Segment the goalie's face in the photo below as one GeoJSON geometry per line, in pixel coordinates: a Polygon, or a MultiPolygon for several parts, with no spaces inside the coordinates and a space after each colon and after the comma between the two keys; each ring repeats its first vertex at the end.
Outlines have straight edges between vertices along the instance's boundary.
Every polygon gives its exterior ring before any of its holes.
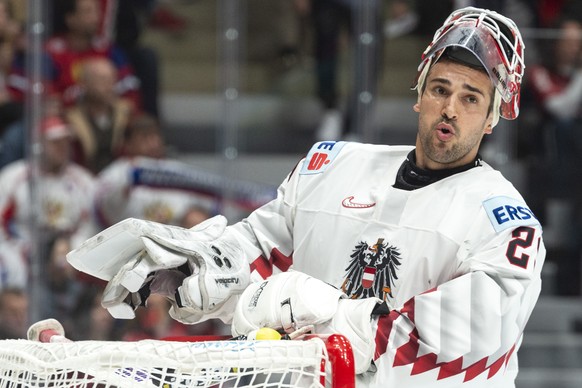
{"type": "Polygon", "coordinates": [[[416,156],[419,167],[434,170],[458,167],[471,162],[476,157],[483,135],[492,133],[492,117],[491,110],[493,95],[493,86],[487,73],[446,59],[442,59],[432,66],[427,76],[423,91],[413,109],[419,113],[419,127],[416,143],[416,156]]]}

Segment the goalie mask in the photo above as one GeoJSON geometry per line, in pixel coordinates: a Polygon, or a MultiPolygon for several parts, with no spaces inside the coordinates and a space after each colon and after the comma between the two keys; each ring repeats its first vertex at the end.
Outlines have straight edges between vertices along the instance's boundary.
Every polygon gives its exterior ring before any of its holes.
{"type": "Polygon", "coordinates": [[[453,60],[466,64],[467,66],[483,68],[487,73],[495,88],[493,126],[497,123],[499,116],[511,120],[516,118],[519,113],[519,102],[521,82],[525,67],[523,60],[524,44],[518,29],[513,21],[493,11],[471,7],[467,7],[453,12],[446,20],[441,28],[436,31],[432,41],[422,55],[422,61],[418,69],[418,73],[412,88],[418,88],[420,94],[427,74],[430,67],[440,59],[444,54],[453,60]]]}

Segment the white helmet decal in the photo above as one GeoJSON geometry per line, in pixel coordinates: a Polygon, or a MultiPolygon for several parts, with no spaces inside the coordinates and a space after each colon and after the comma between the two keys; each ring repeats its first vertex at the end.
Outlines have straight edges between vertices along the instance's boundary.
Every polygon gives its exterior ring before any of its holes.
{"type": "Polygon", "coordinates": [[[436,31],[432,41],[423,53],[417,76],[413,85],[413,89],[425,81],[421,78],[426,76],[427,67],[437,62],[447,47],[459,47],[471,52],[487,72],[500,98],[499,115],[506,119],[515,119],[519,113],[519,102],[521,83],[525,68],[523,58],[524,44],[519,31],[514,22],[508,18],[493,11],[471,7],[467,7],[453,12],[445,21],[442,27],[436,31]]]}

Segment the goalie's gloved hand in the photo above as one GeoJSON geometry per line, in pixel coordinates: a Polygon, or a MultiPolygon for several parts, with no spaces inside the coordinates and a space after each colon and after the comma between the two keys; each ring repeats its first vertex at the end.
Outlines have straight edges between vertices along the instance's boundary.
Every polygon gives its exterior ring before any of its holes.
{"type": "Polygon", "coordinates": [[[137,219],[127,219],[109,228],[88,240],[80,247],[66,255],[69,262],[77,269],[109,282],[103,294],[102,303],[115,318],[133,319],[135,308],[144,304],[150,293],[161,293],[172,301],[171,315],[182,322],[192,323],[214,317],[231,296],[240,294],[249,282],[249,267],[236,240],[225,236],[226,220],[223,216],[216,216],[191,229],[180,228],[137,219]]]}
{"type": "Polygon", "coordinates": [[[224,323],[229,323],[237,301],[237,297],[245,290],[250,281],[250,267],[236,238],[230,237],[227,232],[213,242],[203,242],[189,241],[183,244],[178,241],[163,238],[157,240],[161,246],[178,251],[182,254],[189,255],[188,266],[190,271],[175,292],[175,298],[170,298],[172,305],[170,312],[171,317],[183,323],[190,324],[213,318],[220,318],[224,323]]]}
{"type": "Polygon", "coordinates": [[[375,344],[372,323],[372,311],[382,301],[376,298],[356,299],[347,299],[345,294],[331,285],[296,270],[271,276],[267,280],[250,284],[238,300],[231,328],[233,336],[244,335],[263,327],[282,329],[288,333],[308,325],[314,325],[314,332],[318,334],[340,333],[347,337],[353,348],[356,367],[356,373],[362,373],[369,369],[374,352],[375,344]]]}

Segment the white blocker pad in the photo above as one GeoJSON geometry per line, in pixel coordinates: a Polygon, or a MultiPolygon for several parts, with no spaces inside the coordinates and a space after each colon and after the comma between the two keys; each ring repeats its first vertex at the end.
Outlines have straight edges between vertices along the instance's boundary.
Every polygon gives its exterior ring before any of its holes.
{"type": "Polygon", "coordinates": [[[109,281],[116,275],[127,262],[145,248],[141,236],[156,236],[180,240],[187,240],[204,235],[205,229],[220,228],[226,226],[226,219],[217,221],[213,217],[200,224],[191,230],[155,222],[132,218],[126,219],[108,228],[87,240],[79,247],[67,254],[67,260],[76,269],[102,280],[109,281]]]}

